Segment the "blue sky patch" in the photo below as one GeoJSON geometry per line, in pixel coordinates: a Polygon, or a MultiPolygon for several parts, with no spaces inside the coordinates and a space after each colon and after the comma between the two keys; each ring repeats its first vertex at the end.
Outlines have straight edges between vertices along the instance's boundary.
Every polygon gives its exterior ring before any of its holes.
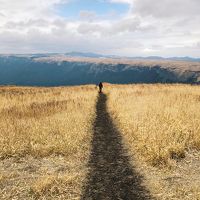
{"type": "Polygon", "coordinates": [[[80,11],[89,11],[94,12],[98,15],[96,16],[103,16],[111,14],[109,13],[113,13],[116,15],[120,16],[126,13],[129,9],[129,5],[124,3],[112,3],[105,0],[73,0],[68,3],[57,6],[56,10],[57,14],[63,17],[71,19],[76,19],[79,17],[80,11]]]}

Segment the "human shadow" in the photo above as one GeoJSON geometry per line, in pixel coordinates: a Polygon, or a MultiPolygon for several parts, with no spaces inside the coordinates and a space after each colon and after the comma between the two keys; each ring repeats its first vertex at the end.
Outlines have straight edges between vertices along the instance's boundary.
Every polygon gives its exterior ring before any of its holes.
{"type": "Polygon", "coordinates": [[[142,184],[142,176],[138,174],[130,164],[128,155],[125,148],[123,147],[121,135],[113,123],[111,118],[108,112],[106,107],[107,97],[104,93],[100,93],[98,99],[96,107],[96,118],[94,124],[94,133],[92,143],[92,148],[90,157],[88,165],[89,169],[89,174],[88,174],[86,183],[83,189],[81,200],[147,200],[151,199],[150,194],[142,184]]]}

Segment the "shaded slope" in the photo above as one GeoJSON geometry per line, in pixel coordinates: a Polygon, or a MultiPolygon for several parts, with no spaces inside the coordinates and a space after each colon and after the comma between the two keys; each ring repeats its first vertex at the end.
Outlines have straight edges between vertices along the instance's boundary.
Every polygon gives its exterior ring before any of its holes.
{"type": "Polygon", "coordinates": [[[200,63],[175,63],[171,62],[167,63],[144,61],[130,61],[111,59],[108,61],[104,59],[69,58],[63,58],[55,57],[47,58],[17,57],[13,56],[5,57],[0,57],[0,85],[42,86],[52,86],[71,85],[94,84],[101,81],[105,82],[122,84],[137,83],[200,83],[200,63]]]}

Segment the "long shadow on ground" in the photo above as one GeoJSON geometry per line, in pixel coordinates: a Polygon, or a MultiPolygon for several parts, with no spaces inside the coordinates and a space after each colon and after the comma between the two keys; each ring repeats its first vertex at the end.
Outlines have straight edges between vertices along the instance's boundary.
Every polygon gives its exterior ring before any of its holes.
{"type": "Polygon", "coordinates": [[[107,111],[106,104],[107,98],[105,94],[99,94],[98,101],[96,107],[96,112],[97,116],[94,125],[94,134],[92,144],[92,149],[89,164],[90,171],[87,178],[87,182],[84,191],[83,195],[80,199],[84,200],[145,200],[150,199],[149,192],[141,185],[142,181],[142,177],[138,174],[136,172],[132,166],[130,165],[126,150],[123,148],[121,135],[113,123],[112,120],[107,111]]]}

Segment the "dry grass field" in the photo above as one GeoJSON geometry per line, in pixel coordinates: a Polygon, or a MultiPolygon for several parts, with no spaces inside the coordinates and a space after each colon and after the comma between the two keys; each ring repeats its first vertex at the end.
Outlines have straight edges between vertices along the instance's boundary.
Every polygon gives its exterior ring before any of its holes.
{"type": "Polygon", "coordinates": [[[95,108],[97,93],[94,86],[78,87],[40,88],[0,87],[0,181],[0,199],[76,199],[80,198],[81,188],[87,172],[86,165],[88,161],[92,132],[92,126],[95,115],[95,108]]]}
{"type": "Polygon", "coordinates": [[[143,168],[143,172],[146,176],[146,184],[157,199],[200,199],[200,155],[198,152],[200,149],[200,87],[187,85],[161,85],[119,85],[115,86],[109,85],[107,91],[108,97],[108,108],[116,125],[123,135],[125,146],[128,146],[129,152],[133,162],[140,161],[139,168],[143,168]]]}
{"type": "MultiPolygon", "coordinates": [[[[96,107],[98,92],[94,85],[89,86],[65,87],[50,88],[10,87],[0,87],[0,199],[80,199],[82,192],[82,187],[85,182],[88,171],[87,165],[92,145],[92,139],[96,114],[96,107]]],[[[107,108],[112,119],[122,136],[124,146],[128,151],[132,164],[144,178],[144,184],[155,199],[162,200],[189,200],[200,200],[200,87],[187,85],[115,85],[105,84],[104,92],[107,97],[107,108]]]]}

